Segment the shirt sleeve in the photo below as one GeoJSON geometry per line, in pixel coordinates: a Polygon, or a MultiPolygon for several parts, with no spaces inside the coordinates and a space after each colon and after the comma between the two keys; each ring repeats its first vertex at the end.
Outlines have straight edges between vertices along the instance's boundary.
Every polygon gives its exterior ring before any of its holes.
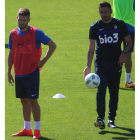
{"type": "Polygon", "coordinates": [[[12,49],[12,45],[11,34],[9,35],[9,39],[8,48],[11,49],[12,49]]]}
{"type": "Polygon", "coordinates": [[[89,39],[96,40],[96,32],[94,24],[92,25],[91,26],[89,32],[89,39]]]}
{"type": "Polygon", "coordinates": [[[129,32],[127,26],[125,22],[121,20],[121,28],[123,36],[125,37],[129,35],[129,32]]]}
{"type": "Polygon", "coordinates": [[[39,29],[37,29],[36,32],[36,41],[44,44],[44,45],[48,44],[48,43],[51,39],[49,36],[45,35],[43,31],[39,29]]]}

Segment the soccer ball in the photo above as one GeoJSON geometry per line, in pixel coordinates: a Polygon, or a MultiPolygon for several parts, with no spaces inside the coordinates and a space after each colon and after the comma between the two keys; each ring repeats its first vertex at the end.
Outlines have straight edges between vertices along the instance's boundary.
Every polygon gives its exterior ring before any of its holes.
{"type": "Polygon", "coordinates": [[[99,86],[100,82],[100,78],[97,74],[93,73],[89,73],[85,78],[85,82],[86,86],[92,89],[97,88],[99,86]]]}

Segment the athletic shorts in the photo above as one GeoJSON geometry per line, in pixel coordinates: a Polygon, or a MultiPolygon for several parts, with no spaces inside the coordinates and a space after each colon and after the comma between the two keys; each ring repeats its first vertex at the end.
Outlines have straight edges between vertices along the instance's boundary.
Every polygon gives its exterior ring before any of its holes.
{"type": "Polygon", "coordinates": [[[15,84],[16,98],[22,98],[37,99],[39,96],[39,78],[40,80],[39,68],[37,67],[35,71],[32,73],[24,77],[15,77],[15,84]]]}
{"type": "MultiPolygon", "coordinates": [[[[135,37],[135,32],[130,32],[129,30],[129,33],[131,37],[132,42],[132,46],[128,52],[133,52],[134,51],[134,47],[135,37]]],[[[125,46],[126,43],[123,39],[123,45],[125,46]]]]}

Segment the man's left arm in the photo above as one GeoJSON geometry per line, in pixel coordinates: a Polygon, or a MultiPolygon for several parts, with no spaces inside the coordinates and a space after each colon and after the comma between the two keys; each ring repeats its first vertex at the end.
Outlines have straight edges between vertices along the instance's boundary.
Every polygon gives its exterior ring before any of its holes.
{"type": "Polygon", "coordinates": [[[126,43],[124,49],[121,54],[119,59],[118,64],[119,62],[121,67],[123,64],[123,62],[124,64],[127,58],[127,53],[131,47],[132,45],[132,41],[130,35],[126,35],[128,36],[124,37],[124,39],[126,43]]]}
{"type": "Polygon", "coordinates": [[[47,52],[45,56],[42,60],[35,62],[38,63],[38,67],[40,68],[43,67],[43,66],[51,56],[54,52],[56,48],[56,45],[51,39],[46,45],[50,46],[49,47],[47,52]]]}
{"type": "Polygon", "coordinates": [[[132,46],[132,41],[127,27],[124,21],[121,20],[120,22],[122,33],[123,36],[126,43],[124,47],[124,49],[121,54],[118,62],[119,64],[120,62],[120,66],[124,65],[122,64],[126,62],[127,57],[127,53],[132,46]]]}

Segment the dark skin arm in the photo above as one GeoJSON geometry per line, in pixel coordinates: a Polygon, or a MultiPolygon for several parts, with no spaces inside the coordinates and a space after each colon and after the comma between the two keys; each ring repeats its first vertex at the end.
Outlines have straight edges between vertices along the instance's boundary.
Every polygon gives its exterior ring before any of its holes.
{"type": "Polygon", "coordinates": [[[87,74],[88,75],[90,72],[91,74],[91,66],[94,54],[95,48],[95,40],[90,39],[89,42],[89,46],[87,54],[87,65],[83,72],[84,72],[84,76],[85,78],[87,74]]]}
{"type": "MultiPolygon", "coordinates": [[[[125,48],[124,46],[124,50],[126,50],[128,52],[132,45],[132,41],[130,35],[129,35],[125,37],[124,38],[124,39],[126,43],[125,48]]],[[[123,62],[124,64],[127,58],[127,54],[123,52],[122,52],[119,58],[118,64],[119,62],[121,67],[123,64],[123,62]]]]}

